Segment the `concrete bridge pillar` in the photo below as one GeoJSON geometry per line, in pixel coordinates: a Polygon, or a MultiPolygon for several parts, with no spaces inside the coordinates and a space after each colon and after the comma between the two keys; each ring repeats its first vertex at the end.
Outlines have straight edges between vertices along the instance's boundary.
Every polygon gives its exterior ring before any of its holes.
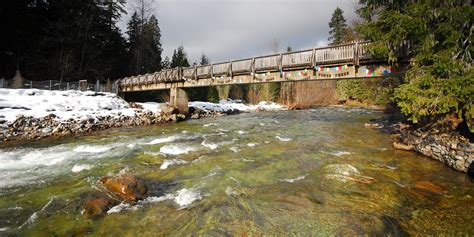
{"type": "Polygon", "coordinates": [[[189,110],[188,105],[188,97],[186,91],[180,88],[171,88],[170,95],[170,105],[174,107],[178,108],[180,114],[188,114],[189,110]]]}

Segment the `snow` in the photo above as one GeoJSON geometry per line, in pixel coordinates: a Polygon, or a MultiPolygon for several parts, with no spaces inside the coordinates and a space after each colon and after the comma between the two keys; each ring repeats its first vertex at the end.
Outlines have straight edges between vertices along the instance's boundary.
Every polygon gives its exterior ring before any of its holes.
{"type": "Polygon", "coordinates": [[[246,112],[266,110],[271,111],[285,110],[288,108],[281,105],[273,102],[269,102],[265,101],[260,102],[256,105],[248,105],[243,103],[239,100],[233,100],[227,99],[229,100],[222,100],[218,103],[204,102],[197,101],[193,102],[189,102],[189,107],[194,107],[206,111],[226,112],[227,111],[237,110],[246,112]]]}
{"type": "MultiPolygon", "coordinates": [[[[118,117],[122,115],[133,117],[142,109],[130,108],[129,104],[115,94],[102,92],[99,93],[90,91],[83,92],[74,90],[62,91],[31,89],[1,89],[0,91],[0,121],[4,120],[9,123],[14,122],[19,115],[28,116],[39,118],[54,114],[58,121],[66,121],[70,119],[78,121],[91,119],[96,120],[100,116],[109,116],[118,117]]],[[[189,107],[193,107],[207,111],[224,112],[234,110],[245,111],[243,112],[266,110],[284,110],[288,108],[273,102],[267,102],[263,101],[256,105],[248,105],[239,100],[222,100],[218,103],[202,102],[189,102],[189,107]]],[[[145,103],[136,103],[143,107],[143,110],[147,110],[153,112],[159,112],[162,104],[155,102],[147,102],[145,103]]]]}
{"type": "Polygon", "coordinates": [[[71,119],[77,120],[94,119],[98,116],[105,116],[109,115],[116,116],[120,114],[131,116],[135,116],[136,110],[130,108],[127,102],[116,95],[112,93],[98,93],[89,91],[85,92],[72,90],[66,91],[54,91],[34,89],[0,89],[0,113],[6,121],[13,122],[18,115],[30,116],[38,118],[44,117],[50,114],[55,114],[58,120],[63,121],[71,119]]]}
{"type": "Polygon", "coordinates": [[[143,103],[135,103],[142,106],[144,110],[146,110],[154,112],[161,112],[161,105],[163,105],[163,103],[151,102],[145,102],[143,103]]]}

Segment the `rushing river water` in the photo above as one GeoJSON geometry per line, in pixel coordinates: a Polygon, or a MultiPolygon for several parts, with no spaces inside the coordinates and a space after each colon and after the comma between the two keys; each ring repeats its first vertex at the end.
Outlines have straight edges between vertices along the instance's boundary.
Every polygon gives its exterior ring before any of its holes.
{"type": "Polygon", "coordinates": [[[363,110],[349,109],[321,108],[301,111],[251,113],[212,119],[194,120],[170,125],[110,130],[90,135],[52,142],[46,141],[27,146],[0,150],[0,236],[39,236],[64,235],[121,236],[197,235],[210,236],[235,235],[243,236],[266,235],[332,236],[337,235],[375,235],[390,234],[394,236],[435,234],[460,235],[474,235],[474,182],[465,175],[454,171],[435,161],[416,154],[392,149],[389,135],[364,127],[364,123],[383,114],[363,110]],[[97,188],[97,181],[101,176],[131,173],[159,187],[146,199],[134,205],[123,204],[113,207],[106,216],[95,220],[85,218],[81,213],[83,200],[87,193],[97,188]]]}

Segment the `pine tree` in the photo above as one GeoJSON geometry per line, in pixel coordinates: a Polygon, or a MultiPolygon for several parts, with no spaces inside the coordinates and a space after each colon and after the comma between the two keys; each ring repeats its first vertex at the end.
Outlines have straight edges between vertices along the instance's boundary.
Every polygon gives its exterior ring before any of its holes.
{"type": "Polygon", "coordinates": [[[359,31],[369,40],[373,42],[369,48],[371,53],[389,58],[389,62],[399,61],[400,56],[408,57],[413,62],[405,75],[404,79],[407,83],[396,89],[394,98],[403,113],[407,115],[414,122],[436,120],[447,115],[456,115],[461,120],[465,121],[473,133],[474,129],[474,106],[473,102],[474,92],[474,70],[472,66],[472,21],[474,13],[474,8],[469,1],[411,1],[407,3],[402,1],[366,0],[361,0],[362,7],[357,11],[368,21],[358,27],[359,31]],[[410,55],[405,55],[400,55],[397,50],[404,42],[410,42],[410,55]]]}
{"type": "Polygon", "coordinates": [[[140,61],[141,51],[141,38],[140,21],[137,13],[135,11],[128,23],[128,28],[127,34],[129,38],[129,52],[131,56],[131,60],[130,64],[131,66],[130,70],[131,74],[139,74],[139,73],[141,66],[140,61]]]}
{"type": "Polygon", "coordinates": [[[188,61],[187,56],[184,50],[184,48],[183,46],[179,46],[178,49],[174,50],[171,63],[171,68],[182,67],[189,67],[190,65],[188,61]]]}
{"type": "Polygon", "coordinates": [[[171,67],[171,62],[168,56],[167,55],[163,61],[162,60],[161,66],[162,64],[162,68],[163,70],[167,69],[170,69],[171,67]]]}
{"type": "Polygon", "coordinates": [[[203,53],[201,56],[201,58],[199,64],[202,65],[206,65],[210,64],[210,61],[208,57],[203,53]]]}
{"type": "Polygon", "coordinates": [[[159,71],[161,70],[161,62],[162,58],[161,57],[162,51],[161,44],[160,39],[161,41],[161,34],[157,19],[153,14],[145,24],[143,32],[142,42],[143,46],[143,53],[142,57],[143,61],[143,67],[140,73],[149,73],[159,71]]]}
{"type": "Polygon", "coordinates": [[[346,21],[343,15],[343,12],[338,6],[335,10],[329,23],[330,30],[329,32],[330,36],[327,40],[331,41],[330,45],[335,45],[343,43],[343,41],[344,33],[347,27],[346,21]]]}

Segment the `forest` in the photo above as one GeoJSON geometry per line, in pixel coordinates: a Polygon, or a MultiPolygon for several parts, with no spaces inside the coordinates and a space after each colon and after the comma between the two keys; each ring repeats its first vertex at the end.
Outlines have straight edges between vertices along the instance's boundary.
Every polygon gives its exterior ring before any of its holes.
{"type": "MultiPolygon", "coordinates": [[[[371,104],[394,104],[414,122],[440,118],[450,114],[471,125],[474,117],[473,94],[474,74],[472,66],[472,46],[474,10],[470,2],[466,0],[423,1],[379,0],[359,0],[356,9],[358,19],[347,22],[341,9],[337,8],[329,22],[329,44],[337,44],[362,40],[369,40],[375,43],[369,48],[373,54],[388,57],[390,63],[397,64],[401,59],[397,58],[394,49],[403,42],[410,42],[411,52],[409,59],[410,69],[404,77],[391,82],[355,81],[343,81],[322,86],[337,87],[337,95],[329,95],[336,100],[353,100],[371,104]]],[[[190,65],[183,46],[175,49],[171,59],[162,57],[161,32],[156,15],[146,13],[144,5],[138,7],[131,17],[126,32],[121,32],[116,24],[124,13],[125,0],[116,1],[66,0],[17,0],[0,2],[0,22],[3,34],[0,38],[0,78],[11,79],[18,69],[25,78],[33,81],[50,80],[67,81],[88,80],[93,82],[158,71],[162,69],[190,65]]],[[[336,103],[332,101],[318,102],[304,95],[313,93],[320,85],[315,81],[298,85],[289,83],[197,89],[189,92],[191,99],[215,101],[223,97],[240,97],[252,102],[271,100],[302,107],[307,104],[322,103],[336,103]]],[[[204,53],[199,64],[206,64],[211,61],[204,53]]]]}

